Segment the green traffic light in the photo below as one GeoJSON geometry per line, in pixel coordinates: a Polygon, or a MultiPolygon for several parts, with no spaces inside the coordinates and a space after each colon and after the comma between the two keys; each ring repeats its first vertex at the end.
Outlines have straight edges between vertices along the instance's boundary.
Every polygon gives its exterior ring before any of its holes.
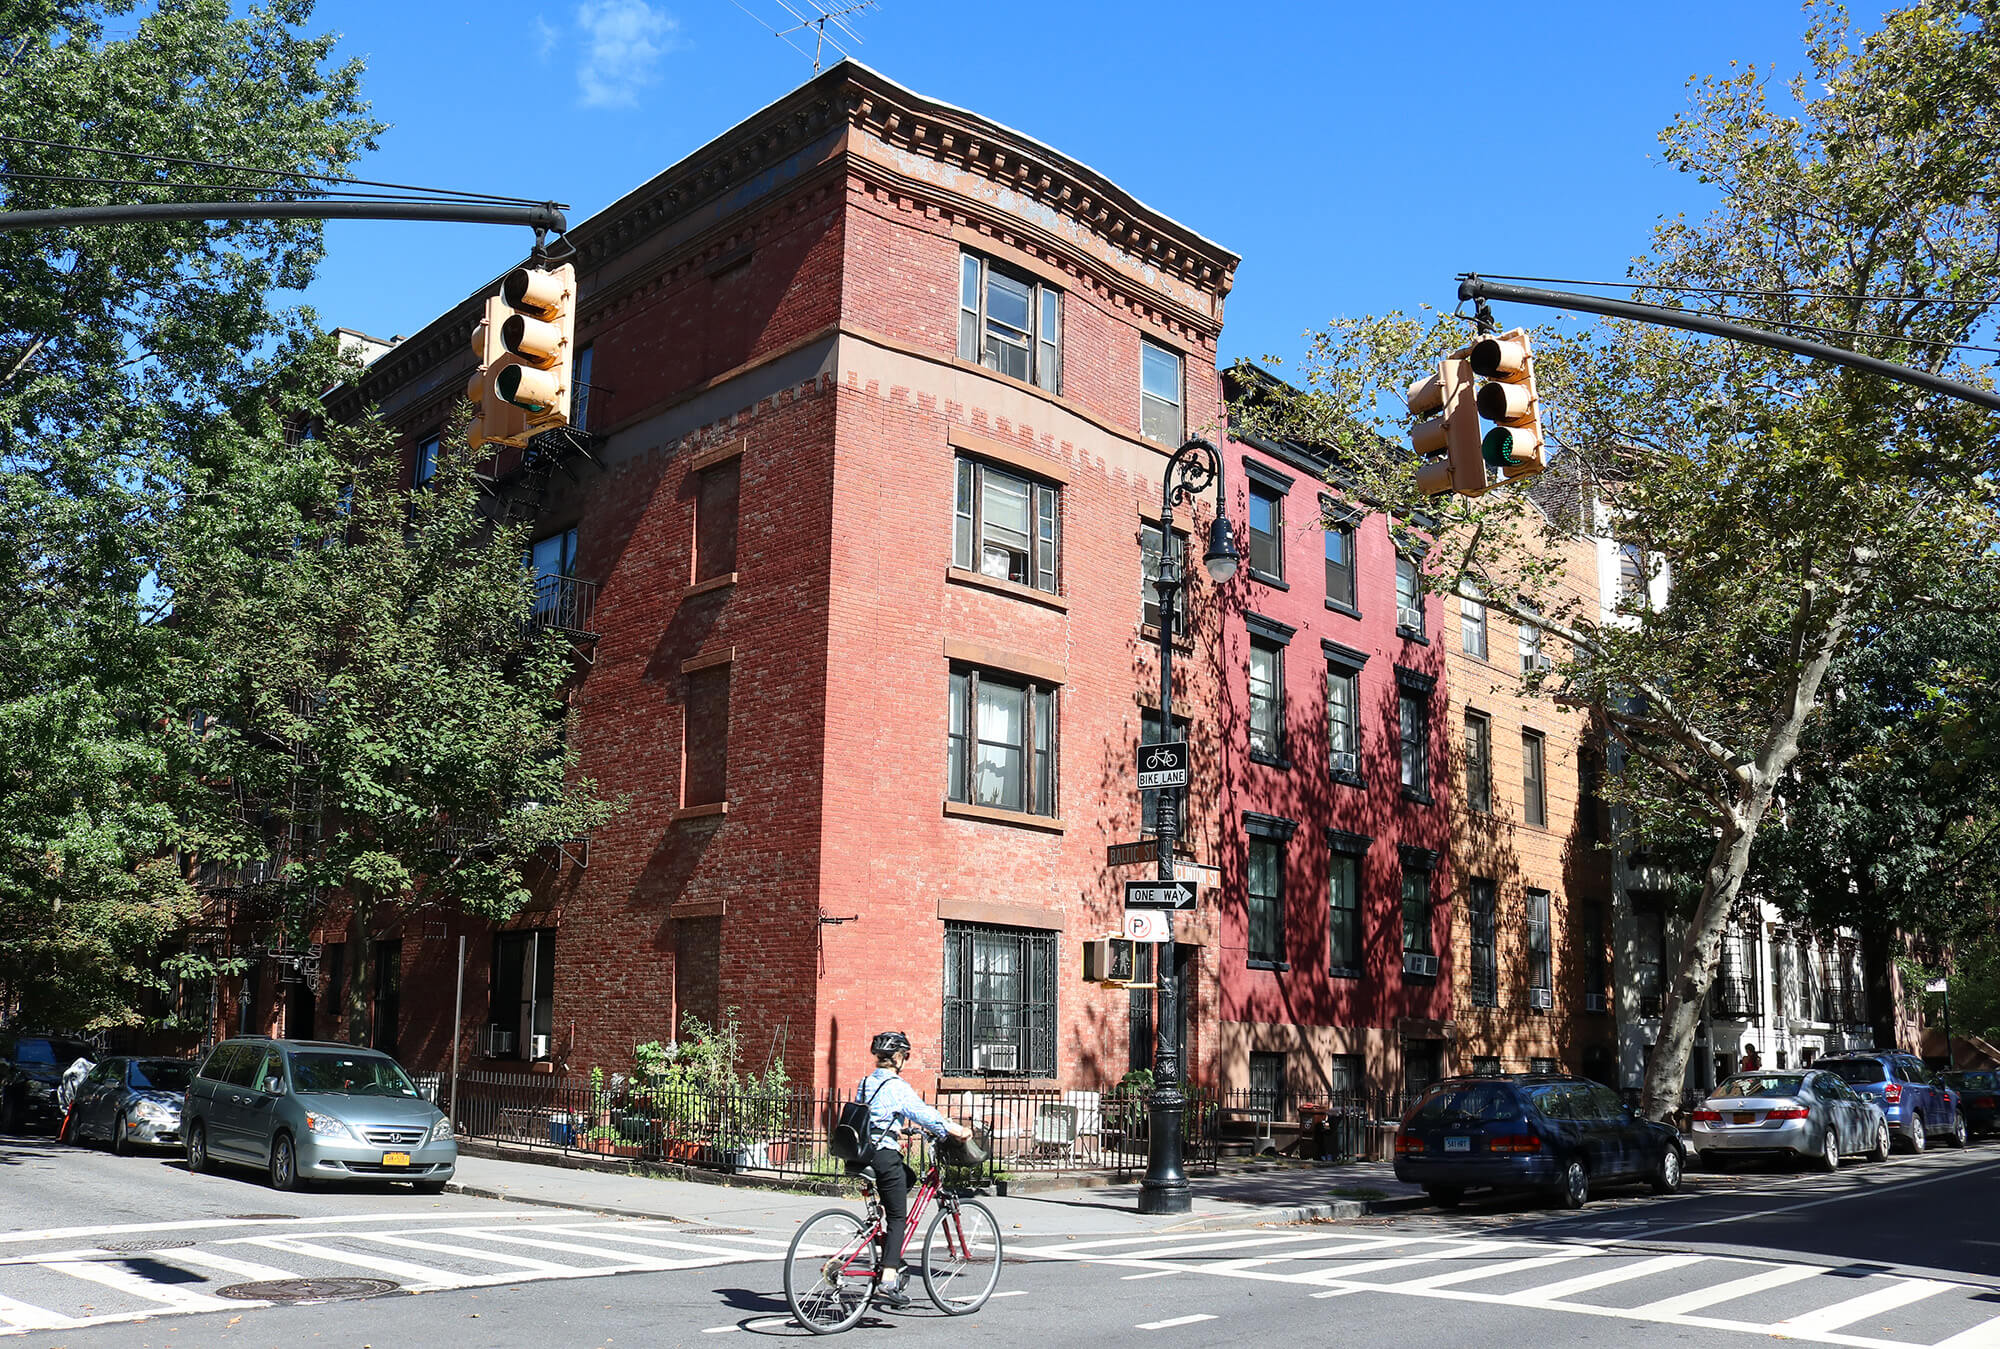
{"type": "Polygon", "coordinates": [[[1483,457],[1486,463],[1496,468],[1506,468],[1519,462],[1514,453],[1515,436],[1513,431],[1506,427],[1496,427],[1486,433],[1481,442],[1483,457]]]}

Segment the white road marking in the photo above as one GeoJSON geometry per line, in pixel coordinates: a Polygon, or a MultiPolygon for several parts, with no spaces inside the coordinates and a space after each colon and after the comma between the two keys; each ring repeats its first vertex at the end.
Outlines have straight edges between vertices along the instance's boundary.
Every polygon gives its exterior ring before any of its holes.
{"type": "Polygon", "coordinates": [[[1028,1290],[1020,1289],[1007,1290],[997,1291],[990,1295],[989,1300],[993,1299],[1020,1296],[1025,1296],[1028,1290]]]}
{"type": "Polygon", "coordinates": [[[201,1312],[228,1309],[240,1305],[232,1301],[195,1293],[175,1285],[152,1280],[113,1265],[79,1261],[57,1261],[44,1264],[44,1268],[96,1283],[134,1297],[163,1304],[182,1312],[201,1312]]]}
{"type": "Polygon", "coordinates": [[[1689,1255],[1657,1257],[1614,1268],[1606,1269],[1511,1295],[1503,1300],[1523,1305],[1539,1305],[1558,1301],[1576,1294],[1699,1263],[1704,1257],[1689,1255]]]}
{"type": "MultiPolygon", "coordinates": [[[[1048,1246],[1019,1248],[1019,1253],[1056,1256],[1106,1247],[1150,1246],[1187,1241],[1191,1234],[1183,1232],[1174,1234],[1154,1234],[1098,1238],[1076,1242],[1064,1242],[1048,1246]]],[[[1266,1243],[1300,1242],[1326,1240],[1326,1233],[1283,1235],[1256,1232],[1252,1229],[1236,1229],[1203,1234],[1214,1237],[1255,1237],[1266,1243]]]]}
{"type": "Polygon", "coordinates": [[[53,1329],[67,1326],[70,1319],[54,1311],[6,1297],[0,1295],[0,1321],[21,1331],[40,1329],[53,1329]]]}
{"type": "Polygon", "coordinates": [[[1440,1288],[1468,1282],[1567,1263],[1587,1255],[1598,1254],[1594,1249],[1585,1248],[1572,1253],[1528,1257],[1396,1282],[1392,1287],[1397,1290],[1414,1292],[1421,1289],[1440,1288]]]}
{"type": "Polygon", "coordinates": [[[1153,1322],[1137,1324],[1135,1328],[1141,1330],[1159,1330],[1193,1324],[1218,1319],[1214,1314],[1195,1314],[1153,1322]]]}
{"type": "Polygon", "coordinates": [[[1154,1270],[1125,1276],[1121,1276],[1123,1281],[1132,1281],[1147,1280],[1173,1276],[1180,1274],[1184,1271],[1174,1269],[1154,1270]]]}
{"type": "Polygon", "coordinates": [[[684,1267],[683,1263],[644,1256],[631,1251],[591,1245],[475,1229],[448,1229],[452,1234],[474,1236],[486,1240],[593,1256],[601,1260],[616,1261],[628,1269],[665,1271],[684,1267]]]}
{"type": "Polygon", "coordinates": [[[1816,1266],[1777,1266],[1777,1267],[1662,1299],[1632,1309],[1636,1316],[1671,1316],[1689,1313],[1736,1299],[1821,1276],[1823,1271],[1816,1266]]]}
{"type": "Polygon", "coordinates": [[[392,1212],[349,1215],[307,1216],[265,1219],[219,1218],[35,1229],[0,1232],[0,1243],[26,1243],[40,1241],[214,1229],[357,1224],[418,1221],[461,1221],[473,1218],[526,1218],[517,1210],[461,1210],[430,1213],[392,1212]]]}
{"type": "Polygon", "coordinates": [[[365,1256],[298,1238],[279,1237],[242,1238],[244,1243],[350,1266],[408,1283],[446,1287],[463,1281],[465,1276],[439,1268],[378,1256],[365,1256]]]}
{"type": "Polygon", "coordinates": [[[1863,1318],[1876,1316],[1945,1291],[1957,1285],[1941,1281],[1912,1279],[1895,1283],[1780,1322],[1772,1327],[1773,1334],[1794,1335],[1816,1335],[1824,1331],[1836,1330],[1863,1318]]]}
{"type": "MultiPolygon", "coordinates": [[[[581,1267],[514,1254],[388,1234],[370,1234],[369,1241],[401,1248],[453,1255],[545,1273],[563,1274],[581,1272],[581,1267]]],[[[610,1272],[606,1269],[595,1272],[610,1272]]]]}
{"type": "Polygon", "coordinates": [[[1345,1280],[1354,1275],[1432,1263],[1443,1260],[1486,1255],[1502,1250],[1522,1248],[1520,1243],[1501,1241],[1474,1241],[1464,1243],[1453,1249],[1432,1252],[1428,1254],[1372,1260],[1323,1272],[1326,1281],[1345,1280]]]}
{"type": "Polygon", "coordinates": [[[2000,1344],[2000,1317],[1995,1317],[1970,1328],[1934,1345],[1930,1349],[1996,1349],[2000,1344]]]}
{"type": "Polygon", "coordinates": [[[2000,1167],[2000,1161],[1970,1166],[1960,1166],[1904,1180],[1873,1183],[1793,1204],[1761,1209],[1748,1213],[1735,1213],[1699,1221],[1654,1228],[1643,1234],[1643,1240],[1651,1241],[1666,1235],[1720,1224],[1761,1220],[1856,1198],[1873,1198],[1884,1193],[1966,1176],[2000,1167]]]}
{"type": "Polygon", "coordinates": [[[761,1319],[741,1324],[732,1324],[705,1328],[703,1334],[716,1334],[733,1332],[741,1330],[755,1330],[772,1329],[794,1324],[789,1317],[761,1319]]]}
{"type": "Polygon", "coordinates": [[[1201,1266],[1205,1272],[1230,1272],[1236,1270],[1256,1268],[1270,1264],[1309,1259],[1328,1258],[1343,1258],[1362,1252],[1424,1244],[1437,1241],[1456,1240],[1452,1238],[1426,1238],[1401,1236],[1352,1240],[1342,1245],[1295,1249],[1264,1257],[1246,1257],[1214,1262],[1201,1266]]]}
{"type": "Polygon", "coordinates": [[[178,1264],[196,1264],[252,1281],[287,1280],[303,1277],[295,1272],[194,1247],[160,1254],[159,1258],[178,1264]]]}

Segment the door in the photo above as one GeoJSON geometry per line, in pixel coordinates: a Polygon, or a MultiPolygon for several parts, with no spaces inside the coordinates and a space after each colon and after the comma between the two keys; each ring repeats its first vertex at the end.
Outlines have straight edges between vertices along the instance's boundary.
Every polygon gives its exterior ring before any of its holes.
{"type": "Polygon", "coordinates": [[[260,1081],[268,1050],[256,1044],[243,1044],[236,1047],[223,1069],[224,1076],[214,1087],[208,1126],[209,1146],[214,1153],[234,1158],[259,1158],[250,1135],[254,1096],[259,1095],[256,1085],[260,1081]]]}
{"type": "Polygon", "coordinates": [[[114,1137],[115,1100],[124,1075],[125,1059],[110,1059],[96,1065],[79,1085],[74,1103],[75,1117],[73,1132],[79,1141],[92,1138],[101,1138],[108,1142],[114,1137]]]}
{"type": "Polygon", "coordinates": [[[1631,1115],[1615,1091],[1601,1084],[1577,1084],[1576,1091],[1587,1093],[1590,1112],[1602,1139],[1601,1150],[1608,1173],[1623,1176],[1643,1173],[1651,1169],[1654,1159],[1652,1134],[1631,1115]]]}
{"type": "Polygon", "coordinates": [[[1908,1082],[1918,1085],[1926,1127],[1932,1134],[1949,1133],[1954,1128],[1957,1112],[1956,1095],[1935,1080],[1917,1058],[1907,1055],[1899,1055],[1896,1060],[1900,1075],[1908,1082]]]}
{"type": "Polygon", "coordinates": [[[258,1065],[242,1089],[240,1124],[245,1156],[260,1163],[268,1160],[277,1104],[283,1098],[284,1078],[283,1055],[275,1048],[250,1056],[258,1065]],[[277,1090],[267,1089],[270,1082],[276,1082],[277,1090]]]}

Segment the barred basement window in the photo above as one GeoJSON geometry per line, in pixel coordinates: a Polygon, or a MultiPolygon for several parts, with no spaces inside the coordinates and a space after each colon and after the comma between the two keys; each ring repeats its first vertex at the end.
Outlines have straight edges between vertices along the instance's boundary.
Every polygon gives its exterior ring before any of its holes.
{"type": "Polygon", "coordinates": [[[1056,932],[1043,930],[979,925],[947,921],[945,925],[944,968],[943,1074],[950,1075],[1053,1077],[1056,1073],[1056,932]]]}
{"type": "Polygon", "coordinates": [[[948,744],[948,798],[953,801],[1053,817],[1057,814],[1057,712],[1055,687],[973,669],[951,672],[948,744]]]}
{"type": "Polygon", "coordinates": [[[1060,590],[1060,488],[974,460],[962,458],[957,461],[954,518],[954,565],[996,579],[1005,580],[1054,594],[1060,590]]]}
{"type": "Polygon", "coordinates": [[[962,255],[961,302],[958,359],[976,362],[1001,373],[1059,394],[1061,381],[1060,292],[1025,275],[1018,274],[975,254],[962,255]]]}

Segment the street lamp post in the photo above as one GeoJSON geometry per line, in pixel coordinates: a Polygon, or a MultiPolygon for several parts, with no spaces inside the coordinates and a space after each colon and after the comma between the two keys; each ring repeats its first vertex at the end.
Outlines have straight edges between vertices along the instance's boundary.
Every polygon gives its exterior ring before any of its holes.
{"type": "MultiPolygon", "coordinates": [[[[1192,1196],[1183,1167],[1182,1126],[1187,1101],[1180,1082],[1179,987],[1172,910],[1166,912],[1166,939],[1159,947],[1155,967],[1158,996],[1154,1082],[1149,1101],[1148,1162],[1139,1197],[1138,1211],[1152,1215],[1189,1212],[1192,1196]]],[[[1203,563],[1218,586],[1232,578],[1239,560],[1227,519],[1221,456],[1211,442],[1197,437],[1188,440],[1170,458],[1163,478],[1160,559],[1155,581],[1159,604],[1160,727],[1162,741],[1173,739],[1172,702],[1172,660],[1176,607],[1185,571],[1175,554],[1173,528],[1175,503],[1195,498],[1213,483],[1218,504],[1203,563]]],[[[1157,804],[1158,879],[1165,884],[1175,881],[1174,860],[1180,825],[1174,790],[1160,792],[1157,804]]]]}

